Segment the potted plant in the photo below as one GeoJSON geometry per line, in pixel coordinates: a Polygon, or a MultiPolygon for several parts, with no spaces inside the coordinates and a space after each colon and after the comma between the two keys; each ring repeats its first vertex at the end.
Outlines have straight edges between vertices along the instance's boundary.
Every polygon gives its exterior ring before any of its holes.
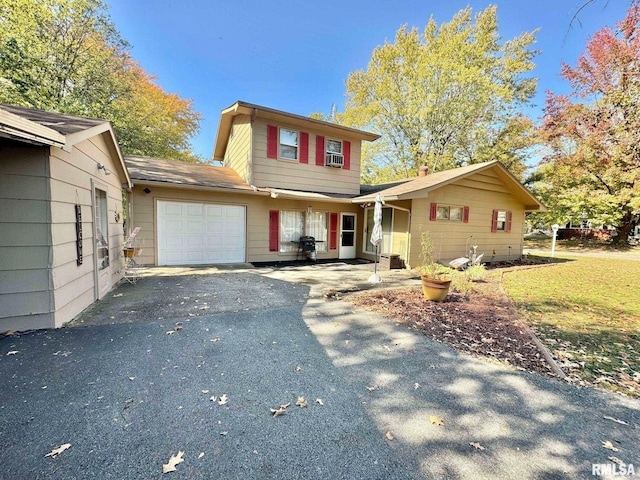
{"type": "Polygon", "coordinates": [[[421,231],[421,255],[422,265],[419,269],[421,276],[423,294],[425,299],[435,301],[443,301],[447,296],[451,283],[451,278],[443,277],[441,270],[444,268],[436,261],[435,250],[429,231],[421,231]]]}

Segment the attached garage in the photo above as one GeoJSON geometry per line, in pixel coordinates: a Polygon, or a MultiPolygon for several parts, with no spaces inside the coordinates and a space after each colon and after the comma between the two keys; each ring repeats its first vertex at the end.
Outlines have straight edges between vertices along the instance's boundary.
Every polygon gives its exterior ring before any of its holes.
{"type": "Polygon", "coordinates": [[[157,200],[157,241],[158,265],[164,266],[179,265],[202,265],[245,262],[246,252],[246,207],[239,205],[231,205],[157,200]]]}

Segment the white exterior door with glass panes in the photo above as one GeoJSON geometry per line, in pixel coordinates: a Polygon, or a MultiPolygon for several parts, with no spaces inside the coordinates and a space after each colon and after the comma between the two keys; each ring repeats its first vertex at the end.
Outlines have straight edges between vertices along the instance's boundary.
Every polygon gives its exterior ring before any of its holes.
{"type": "Polygon", "coordinates": [[[109,249],[108,215],[107,198],[107,192],[95,186],[94,191],[94,247],[95,277],[96,287],[95,292],[97,300],[101,298],[110,290],[110,274],[111,276],[109,249]]]}
{"type": "Polygon", "coordinates": [[[341,228],[340,235],[339,258],[342,259],[352,259],[356,257],[356,215],[351,213],[340,213],[341,219],[340,224],[341,228]]]}

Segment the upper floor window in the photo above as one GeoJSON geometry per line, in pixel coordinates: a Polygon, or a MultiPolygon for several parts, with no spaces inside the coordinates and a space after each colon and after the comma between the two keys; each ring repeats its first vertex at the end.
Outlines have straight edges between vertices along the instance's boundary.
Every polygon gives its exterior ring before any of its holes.
{"type": "Polygon", "coordinates": [[[442,205],[437,205],[437,220],[463,221],[463,207],[456,206],[442,205]]]}
{"type": "Polygon", "coordinates": [[[326,153],[329,154],[336,154],[341,155],[342,153],[342,142],[337,140],[327,139],[326,144],[326,153]]]}
{"type": "Polygon", "coordinates": [[[298,132],[282,128],[280,128],[279,143],[279,157],[296,160],[298,159],[298,132]]]}

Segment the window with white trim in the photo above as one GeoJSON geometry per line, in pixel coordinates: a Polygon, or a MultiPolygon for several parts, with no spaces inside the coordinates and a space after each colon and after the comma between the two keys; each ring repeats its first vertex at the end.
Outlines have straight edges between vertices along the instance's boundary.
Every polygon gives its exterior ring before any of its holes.
{"type": "Polygon", "coordinates": [[[327,212],[319,212],[313,211],[307,215],[307,236],[315,237],[316,245],[316,251],[321,252],[328,252],[328,245],[327,212]]]}
{"type": "Polygon", "coordinates": [[[503,210],[498,210],[497,212],[496,223],[496,230],[499,231],[506,231],[507,227],[507,211],[503,210]]]}
{"type": "Polygon", "coordinates": [[[342,155],[342,141],[330,139],[326,139],[326,154],[335,154],[342,155]]]}
{"type": "Polygon", "coordinates": [[[328,251],[328,228],[327,213],[314,211],[306,213],[302,211],[290,211],[280,210],[280,232],[279,236],[280,252],[285,253],[297,252],[298,248],[298,243],[301,236],[312,236],[316,241],[316,251],[320,252],[324,252],[328,251]]]}
{"type": "Polygon", "coordinates": [[[298,159],[299,132],[281,128],[279,130],[279,157],[296,160],[298,159]]]}
{"type": "MultiPolygon", "coordinates": [[[[388,253],[392,252],[393,217],[393,208],[387,207],[382,207],[382,234],[383,240],[378,246],[377,253],[388,253]]],[[[366,253],[375,253],[376,249],[375,247],[370,241],[374,226],[374,207],[367,207],[365,210],[365,229],[363,251],[366,253]]]]}
{"type": "Polygon", "coordinates": [[[463,221],[463,207],[447,205],[438,204],[437,209],[437,215],[436,219],[438,220],[463,221]]]}
{"type": "Polygon", "coordinates": [[[282,210],[280,213],[280,243],[280,252],[284,253],[291,252],[296,252],[298,248],[297,242],[299,241],[300,237],[304,235],[304,212],[300,211],[286,211],[282,210]]]}

